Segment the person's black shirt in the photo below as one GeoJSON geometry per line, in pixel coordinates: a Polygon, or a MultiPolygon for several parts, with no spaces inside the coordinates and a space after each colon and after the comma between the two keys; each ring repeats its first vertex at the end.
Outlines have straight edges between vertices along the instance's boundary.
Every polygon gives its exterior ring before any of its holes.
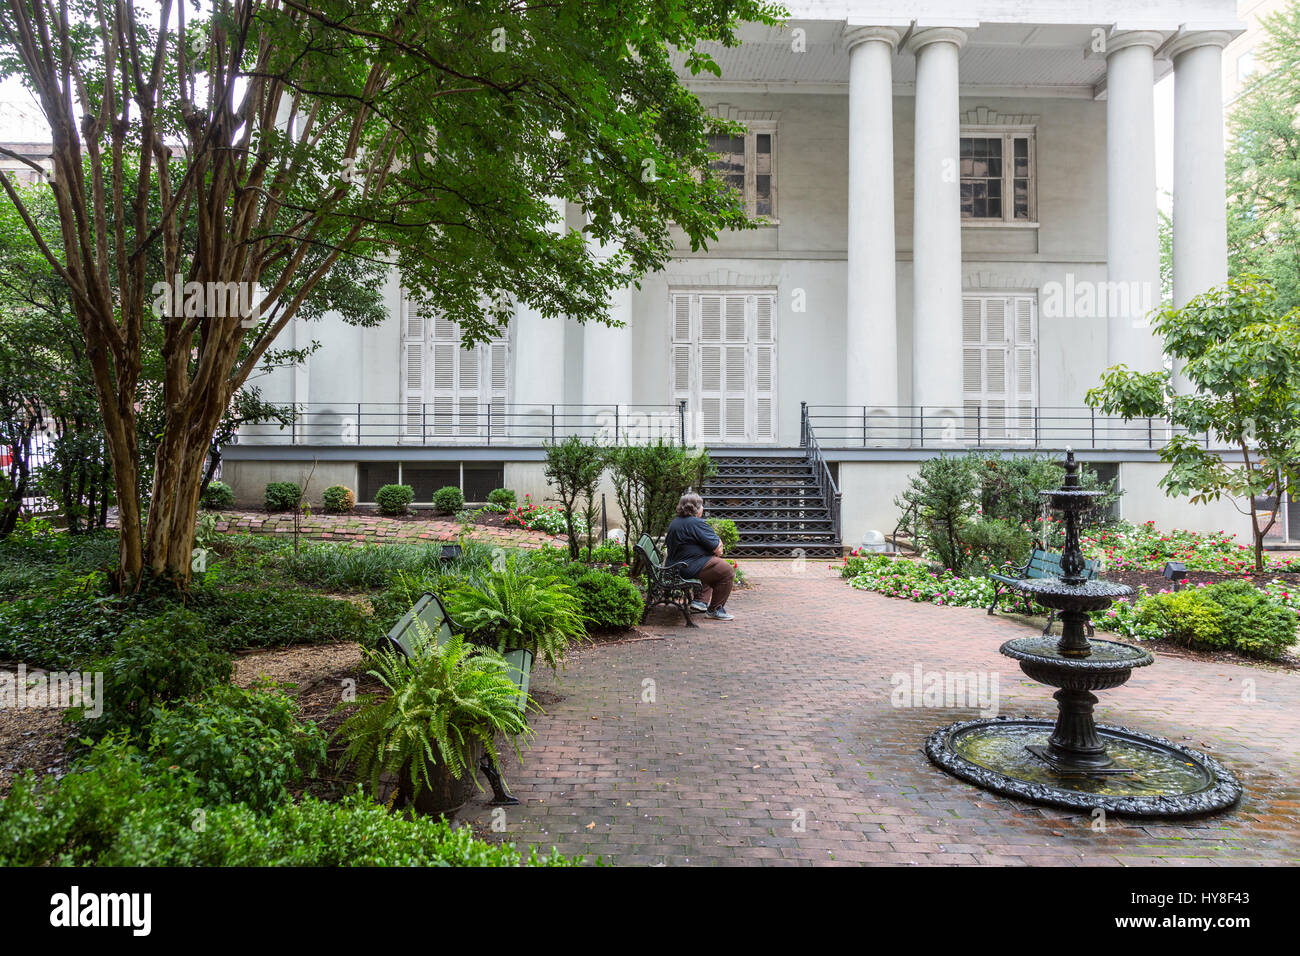
{"type": "Polygon", "coordinates": [[[675,517],[669,526],[666,536],[667,564],[684,562],[689,576],[696,577],[713,555],[721,539],[702,517],[675,517]]]}

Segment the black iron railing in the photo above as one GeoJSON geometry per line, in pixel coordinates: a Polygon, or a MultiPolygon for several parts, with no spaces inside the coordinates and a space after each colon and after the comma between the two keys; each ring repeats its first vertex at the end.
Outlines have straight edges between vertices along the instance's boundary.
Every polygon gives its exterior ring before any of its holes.
{"type": "MultiPolygon", "coordinates": [[[[1159,418],[1125,419],[1115,416],[1106,416],[1087,406],[1029,406],[1006,410],[976,403],[957,411],[925,406],[808,405],[806,412],[807,422],[814,424],[823,445],[829,448],[937,448],[957,446],[994,449],[1065,448],[1104,450],[1158,450],[1175,434],[1187,434],[1159,418]]],[[[1202,433],[1195,433],[1194,438],[1209,448],[1228,448],[1202,433]]]]}
{"type": "Polygon", "coordinates": [[[805,402],[801,404],[800,445],[805,449],[822,497],[830,512],[835,542],[841,542],[841,493],[832,474],[828,463],[822,454],[809,414],[809,407],[805,402]]]}
{"type": "Polygon", "coordinates": [[[687,436],[686,403],[617,405],[487,403],[451,401],[395,403],[301,403],[290,406],[294,412],[288,424],[258,424],[242,426],[235,440],[240,444],[340,445],[377,446],[466,444],[471,445],[543,445],[574,436],[605,444],[652,442],[659,439],[685,445],[687,436]]]}

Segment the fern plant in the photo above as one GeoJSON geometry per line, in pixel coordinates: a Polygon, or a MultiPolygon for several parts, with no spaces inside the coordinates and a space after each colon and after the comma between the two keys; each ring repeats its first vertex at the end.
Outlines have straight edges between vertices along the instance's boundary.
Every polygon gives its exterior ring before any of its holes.
{"type": "Polygon", "coordinates": [[[431,785],[430,770],[440,766],[458,780],[471,765],[474,745],[479,743],[490,760],[499,767],[496,733],[504,734],[518,753],[518,737],[530,734],[522,708],[518,704],[519,691],[502,656],[488,648],[472,646],[457,634],[440,647],[423,624],[417,621],[413,640],[415,655],[410,659],[389,649],[366,652],[367,671],[386,687],[387,694],[367,695],[360,700],[360,708],[340,725],[333,738],[347,742],[339,763],[341,767],[355,766],[358,775],[376,793],[381,772],[393,773],[410,780],[410,801],[431,785]]]}
{"type": "Polygon", "coordinates": [[[467,638],[475,643],[495,647],[498,653],[525,647],[555,670],[563,660],[569,644],[586,636],[581,599],[573,592],[571,583],[560,575],[534,575],[520,569],[513,554],[502,567],[482,576],[477,587],[463,586],[451,592],[446,602],[448,612],[467,638]]]}

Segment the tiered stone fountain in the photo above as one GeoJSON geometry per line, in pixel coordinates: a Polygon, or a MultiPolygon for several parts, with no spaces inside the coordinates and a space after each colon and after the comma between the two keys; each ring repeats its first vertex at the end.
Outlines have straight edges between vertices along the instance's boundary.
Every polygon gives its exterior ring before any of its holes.
{"type": "Polygon", "coordinates": [[[960,722],[933,732],[925,747],[930,760],[947,772],[989,790],[1037,803],[1139,816],[1189,816],[1219,811],[1236,803],[1242,791],[1237,779],[1214,759],[1170,741],[1120,727],[1094,724],[1093,709],[1098,700],[1093,691],[1117,688],[1129,679],[1132,669],[1153,664],[1152,654],[1133,645],[1086,637],[1088,612],[1104,609],[1133,592],[1126,586],[1084,577],[1085,563],[1079,539],[1079,517],[1100,492],[1082,489],[1072,450],[1064,462],[1066,477],[1062,488],[1044,493],[1053,509],[1064,514],[1065,534],[1060,578],[1026,579],[1015,586],[1043,606],[1056,610],[1063,626],[1059,641],[1047,635],[1012,639],[1001,645],[1000,653],[1017,661],[1025,675],[1056,688],[1057,720],[1002,717],[960,722]]]}

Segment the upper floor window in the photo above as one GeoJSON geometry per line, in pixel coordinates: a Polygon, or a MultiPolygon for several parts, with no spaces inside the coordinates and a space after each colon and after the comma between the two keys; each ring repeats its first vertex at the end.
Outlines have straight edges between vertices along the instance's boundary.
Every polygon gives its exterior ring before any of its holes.
{"type": "Polygon", "coordinates": [[[977,222],[1036,222],[1034,135],[1030,130],[963,130],[960,140],[960,198],[962,219],[977,222]]]}
{"type": "Polygon", "coordinates": [[[1257,68],[1256,56],[1254,50],[1249,50],[1239,55],[1236,62],[1237,68],[1237,80],[1239,84],[1243,84],[1256,72],[1257,68]]]}
{"type": "Polygon", "coordinates": [[[744,135],[719,135],[710,137],[709,148],[716,156],[709,167],[743,196],[747,214],[752,217],[776,218],[775,124],[751,124],[744,135]]]}

